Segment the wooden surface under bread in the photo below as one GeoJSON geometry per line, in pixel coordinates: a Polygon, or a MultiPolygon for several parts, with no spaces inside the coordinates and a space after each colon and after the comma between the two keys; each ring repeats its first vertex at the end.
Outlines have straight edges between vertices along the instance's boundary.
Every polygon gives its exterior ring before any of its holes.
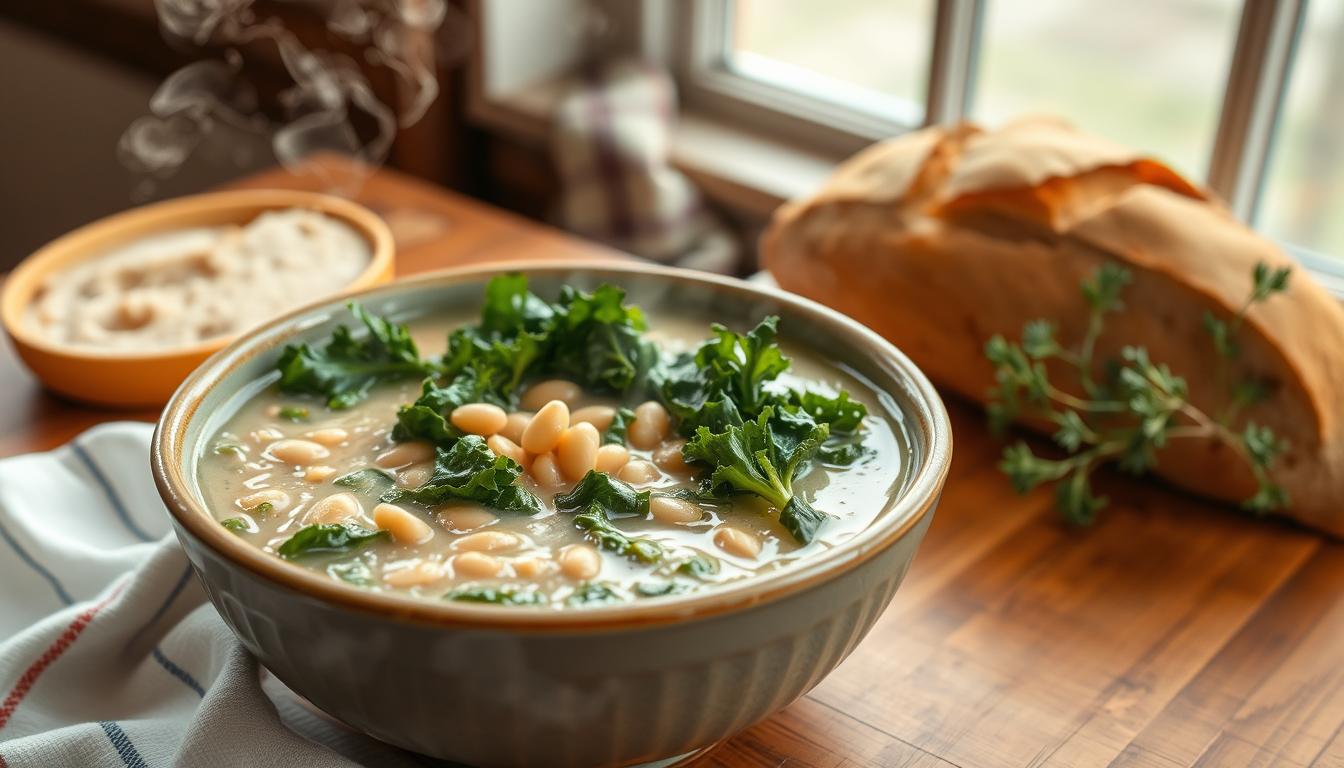
{"type": "MultiPolygon", "coordinates": [[[[1344,766],[1344,546],[1290,524],[1256,520],[1160,487],[1106,475],[1099,484],[1112,503],[1092,529],[1073,531],[1057,523],[1048,492],[1017,497],[994,467],[999,449],[972,408],[952,400],[956,453],[947,490],[924,545],[894,602],[855,653],[809,695],[694,761],[695,766],[827,767],[888,766],[1344,766]]],[[[360,198],[391,221],[400,238],[399,266],[404,274],[457,264],[512,258],[603,258],[615,253],[431,186],[382,170],[365,188],[360,198]]],[[[86,427],[105,420],[156,416],[89,410],[42,394],[6,346],[0,347],[0,456],[55,447],[86,427]]],[[[314,186],[276,171],[238,186],[314,186]]]]}

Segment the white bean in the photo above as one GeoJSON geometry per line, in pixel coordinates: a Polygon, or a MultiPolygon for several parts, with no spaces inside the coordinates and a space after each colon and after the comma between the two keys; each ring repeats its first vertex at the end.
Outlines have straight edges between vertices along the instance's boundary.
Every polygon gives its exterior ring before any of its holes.
{"type": "Polygon", "coordinates": [[[267,453],[276,460],[296,466],[310,465],[317,461],[329,457],[330,451],[325,447],[312,441],[297,439],[282,439],[270,444],[267,449],[267,453]]]}
{"type": "Polygon", "coordinates": [[[343,492],[326,497],[314,503],[304,515],[304,524],[331,524],[349,522],[357,519],[364,513],[359,500],[353,493],[343,492]]]}
{"type": "Polygon", "coordinates": [[[469,505],[458,505],[440,509],[437,516],[439,524],[450,531],[459,532],[477,529],[495,522],[498,518],[491,512],[481,507],[469,505]]]}
{"type": "Polygon", "coordinates": [[[421,560],[412,565],[386,571],[383,576],[384,584],[394,588],[406,588],[433,583],[442,579],[445,575],[443,566],[437,562],[421,560]]]}
{"type": "Polygon", "coordinates": [[[569,381],[556,379],[539,382],[529,387],[520,399],[520,403],[524,408],[536,411],[551,400],[559,400],[564,402],[568,405],[577,401],[582,394],[581,388],[576,384],[569,381]]]}
{"type": "Polygon", "coordinates": [[[634,408],[635,418],[629,427],[627,434],[629,443],[639,449],[652,449],[668,436],[671,426],[671,418],[665,408],[657,401],[647,401],[634,408]]]}
{"type": "Polygon", "coordinates": [[[284,436],[282,432],[274,428],[267,427],[250,432],[248,436],[249,440],[254,444],[259,445],[272,442],[280,439],[284,436]]]}
{"type": "Polygon", "coordinates": [[[511,560],[511,564],[515,574],[520,578],[535,580],[549,574],[557,568],[556,564],[551,560],[538,554],[531,554],[511,560]]]}
{"type": "Polygon", "coordinates": [[[434,466],[431,462],[414,464],[401,470],[396,474],[395,481],[398,486],[404,488],[418,488],[432,477],[434,466]]]}
{"type": "Polygon", "coordinates": [[[754,558],[759,555],[762,545],[758,537],[751,533],[738,528],[723,526],[715,532],[714,541],[721,549],[730,554],[745,558],[754,558]]]}
{"type": "Polygon", "coordinates": [[[569,426],[569,408],[562,400],[552,400],[547,403],[534,415],[523,433],[520,444],[528,453],[541,454],[551,451],[555,446],[564,430],[569,426]]]}
{"type": "Polygon", "coordinates": [[[579,480],[595,467],[597,453],[600,441],[600,437],[596,428],[590,423],[585,422],[573,425],[562,433],[555,447],[556,462],[565,477],[571,480],[579,480]]]}
{"type": "Polygon", "coordinates": [[[379,455],[374,462],[379,467],[390,469],[400,468],[409,465],[433,460],[435,454],[433,445],[425,441],[411,441],[401,443],[379,455]]]}
{"type": "Polygon", "coordinates": [[[522,436],[533,416],[531,412],[516,412],[508,414],[505,427],[500,430],[498,434],[516,444],[521,444],[522,436]]]}
{"type": "Polygon", "coordinates": [[[480,551],[489,552],[504,551],[517,548],[522,542],[519,536],[511,533],[500,531],[482,531],[464,536],[453,543],[454,549],[465,551],[480,551]]]}
{"type": "Polygon", "coordinates": [[[456,555],[452,559],[452,565],[457,576],[469,578],[487,578],[494,577],[499,575],[503,565],[501,560],[491,555],[480,552],[470,551],[456,555]]]}
{"type": "Polygon", "coordinates": [[[618,479],[631,484],[642,484],[652,482],[660,475],[654,465],[647,461],[636,459],[630,461],[620,468],[617,474],[618,479]]]}
{"type": "Polygon", "coordinates": [[[304,474],[304,479],[310,483],[321,483],[335,475],[337,470],[333,467],[325,465],[319,465],[308,468],[304,474]]]}
{"type": "Polygon", "coordinates": [[[670,474],[691,475],[695,470],[685,462],[682,450],[686,443],[685,439],[674,439],[663,443],[653,451],[652,458],[655,464],[664,471],[670,474]]]}
{"type": "Polygon", "coordinates": [[[561,487],[564,483],[560,470],[553,455],[547,453],[536,457],[532,462],[531,471],[532,476],[536,483],[543,488],[552,489],[561,487]]]}
{"type": "Polygon", "coordinates": [[[380,503],[373,509],[373,519],[378,528],[387,530],[396,542],[406,544],[417,544],[425,542],[433,536],[433,529],[416,515],[397,505],[386,503],[380,503]]]}
{"type": "Polygon", "coordinates": [[[672,524],[684,524],[698,521],[704,516],[701,508],[695,504],[685,500],[666,496],[654,496],[650,499],[649,506],[650,514],[656,521],[672,524]]]}
{"type": "Polygon", "coordinates": [[[451,423],[465,433],[488,437],[497,433],[507,425],[508,415],[501,407],[487,403],[470,403],[454,409],[450,416],[451,423]]]}
{"type": "Polygon", "coordinates": [[[601,569],[601,557],[599,552],[592,546],[585,544],[576,544],[565,547],[558,556],[561,569],[565,576],[571,579],[581,581],[589,580],[597,576],[601,569]]]}
{"type": "Polygon", "coordinates": [[[611,406],[593,405],[574,410],[571,415],[571,424],[584,423],[592,424],[600,432],[604,432],[611,427],[617,410],[611,406]]]}
{"type": "Polygon", "coordinates": [[[495,434],[488,438],[486,442],[488,448],[498,456],[506,456],[521,465],[526,465],[527,458],[526,453],[519,445],[501,434],[495,434]]]}
{"type": "Polygon", "coordinates": [[[281,512],[289,508],[291,503],[291,498],[286,492],[276,489],[266,489],[248,495],[238,499],[238,504],[243,510],[252,511],[264,504],[271,504],[270,511],[281,512]]]}
{"type": "Polygon", "coordinates": [[[308,439],[327,447],[335,447],[348,439],[348,432],[344,428],[325,428],[311,431],[303,435],[308,439]]]}
{"type": "Polygon", "coordinates": [[[615,473],[627,464],[629,460],[629,452],[624,446],[613,444],[607,444],[600,447],[596,454],[595,467],[598,471],[610,474],[615,473]]]}

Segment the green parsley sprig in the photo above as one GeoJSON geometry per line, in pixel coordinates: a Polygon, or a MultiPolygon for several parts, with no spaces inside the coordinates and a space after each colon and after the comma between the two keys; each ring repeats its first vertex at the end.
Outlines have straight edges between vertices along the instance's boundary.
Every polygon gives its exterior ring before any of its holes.
{"type": "Polygon", "coordinates": [[[1109,262],[1079,286],[1088,308],[1087,326],[1077,347],[1064,347],[1057,338],[1055,324],[1042,318],[1025,324],[1019,343],[996,335],[987,342],[984,353],[995,368],[996,383],[988,409],[991,428],[1000,433],[1020,416],[1044,417],[1057,428],[1051,438],[1068,455],[1057,459],[1036,455],[1024,441],[1006,447],[999,466],[1021,494],[1041,484],[1056,483],[1056,507],[1069,522],[1088,525],[1108,500],[1093,493],[1090,476],[1101,465],[1113,461],[1124,471],[1138,476],[1157,465],[1157,452],[1173,439],[1210,439],[1228,447],[1247,464],[1257,484],[1257,492],[1242,503],[1245,508],[1261,514],[1288,504],[1287,494],[1271,477],[1272,464],[1287,447],[1270,428],[1248,421],[1239,428],[1234,426],[1243,409],[1270,395],[1265,382],[1251,378],[1231,382],[1231,363],[1241,355],[1237,337],[1249,308],[1287,289],[1290,269],[1256,264],[1251,295],[1229,321],[1206,312],[1203,322],[1221,361],[1216,375],[1219,388],[1228,393],[1228,405],[1212,417],[1189,401],[1187,383],[1164,364],[1152,362],[1145,347],[1124,346],[1119,359],[1097,363],[1095,349],[1108,317],[1125,309],[1120,295],[1133,278],[1127,269],[1109,262]],[[1053,360],[1077,376],[1078,395],[1054,385],[1047,370],[1048,362],[1053,360]]]}

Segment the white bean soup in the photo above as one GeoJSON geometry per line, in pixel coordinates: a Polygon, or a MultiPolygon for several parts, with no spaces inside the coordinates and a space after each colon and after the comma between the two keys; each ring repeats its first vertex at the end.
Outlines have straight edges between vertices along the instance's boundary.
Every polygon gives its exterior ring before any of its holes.
{"type": "Polygon", "coordinates": [[[479,323],[429,317],[404,327],[353,308],[364,329],[338,331],[330,340],[286,348],[273,374],[209,442],[197,465],[204,499],[225,528],[268,553],[358,587],[429,599],[559,608],[643,600],[688,593],[775,571],[850,538],[870,524],[904,483],[910,445],[894,412],[865,381],[800,349],[778,345],[774,317],[743,333],[668,316],[650,323],[610,285],[588,293],[568,289],[553,303],[529,293],[524,276],[508,275],[491,281],[479,323]],[[447,335],[448,351],[438,357],[420,352],[441,347],[447,335]]]}

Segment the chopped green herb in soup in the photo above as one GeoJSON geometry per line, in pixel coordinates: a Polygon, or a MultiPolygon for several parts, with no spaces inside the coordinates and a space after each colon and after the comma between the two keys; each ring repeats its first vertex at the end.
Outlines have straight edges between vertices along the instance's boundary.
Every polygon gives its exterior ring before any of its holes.
{"type": "Polygon", "coordinates": [[[609,284],[588,293],[566,287],[554,302],[532,294],[523,275],[492,279],[479,320],[457,323],[431,316],[405,326],[352,306],[356,327],[339,327],[330,339],[287,347],[278,359],[278,380],[240,407],[198,460],[202,488],[223,527],[266,551],[350,585],[430,599],[503,606],[593,606],[686,594],[779,569],[843,541],[869,525],[902,482],[907,448],[898,426],[864,382],[804,350],[780,346],[790,329],[772,316],[750,328],[707,327],[673,316],[650,319],[609,284]]]}

